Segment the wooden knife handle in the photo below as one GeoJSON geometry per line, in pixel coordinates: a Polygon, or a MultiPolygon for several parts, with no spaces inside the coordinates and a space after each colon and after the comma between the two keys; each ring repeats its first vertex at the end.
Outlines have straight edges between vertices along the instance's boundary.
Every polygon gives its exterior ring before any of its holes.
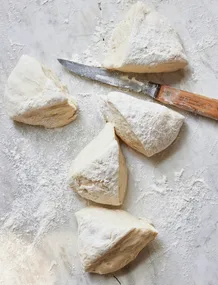
{"type": "Polygon", "coordinates": [[[191,112],[197,114],[213,119],[218,120],[218,100],[210,98],[196,94],[191,93],[177,89],[167,86],[162,85],[158,94],[155,99],[165,104],[172,105],[177,107],[191,112]]]}

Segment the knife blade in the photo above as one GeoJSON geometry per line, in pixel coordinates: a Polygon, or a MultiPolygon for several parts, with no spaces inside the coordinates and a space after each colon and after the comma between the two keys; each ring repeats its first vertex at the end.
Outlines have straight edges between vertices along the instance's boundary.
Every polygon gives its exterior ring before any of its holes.
{"type": "Polygon", "coordinates": [[[213,119],[218,120],[218,100],[210,98],[200,95],[177,89],[164,85],[143,80],[143,82],[135,79],[134,74],[125,74],[121,72],[108,70],[100,67],[96,67],[85,65],[71,61],[63,59],[57,59],[61,64],[71,72],[82,77],[106,84],[123,89],[140,93],[147,95],[160,102],[166,105],[174,106],[187,111],[213,119]]]}

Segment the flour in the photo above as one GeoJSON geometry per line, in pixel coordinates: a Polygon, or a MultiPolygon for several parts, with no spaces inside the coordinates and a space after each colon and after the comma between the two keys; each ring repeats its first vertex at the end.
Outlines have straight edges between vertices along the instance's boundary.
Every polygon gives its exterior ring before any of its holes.
{"type": "Polygon", "coordinates": [[[70,245],[76,242],[76,238],[70,231],[57,232],[49,234],[41,239],[40,244],[34,245],[34,246],[23,237],[19,237],[14,233],[8,230],[0,234],[0,249],[1,253],[0,264],[0,285],[11,284],[34,285],[57,284],[64,284],[63,275],[68,278],[77,285],[77,277],[73,275],[76,270],[79,280],[82,272],[79,262],[76,262],[77,258],[77,249],[74,250],[70,245]],[[68,249],[66,253],[66,248],[68,249]]]}
{"type": "MultiPolygon", "coordinates": [[[[115,25],[114,21],[111,17],[114,15],[111,15],[110,19],[106,20],[103,17],[103,15],[101,11],[100,16],[97,20],[96,26],[94,32],[91,36],[91,44],[83,51],[79,53],[73,53],[71,57],[71,60],[81,63],[89,65],[98,66],[102,66],[102,63],[108,48],[107,46],[107,42],[108,42],[111,35],[111,33],[115,25]]],[[[102,3],[102,6],[106,4],[102,3]]]]}
{"type": "Polygon", "coordinates": [[[184,173],[184,169],[182,168],[179,172],[175,172],[175,179],[176,181],[180,179],[181,179],[181,178],[184,173]]]}
{"type": "MultiPolygon", "coordinates": [[[[174,259],[174,251],[177,247],[177,255],[173,273],[178,266],[188,277],[192,268],[190,267],[186,268],[186,262],[190,262],[193,258],[196,248],[203,246],[204,240],[197,237],[204,230],[202,227],[202,223],[209,223],[216,233],[217,231],[217,226],[210,222],[210,216],[215,210],[213,203],[217,198],[217,194],[213,194],[204,180],[196,173],[192,175],[188,175],[183,168],[179,170],[174,172],[174,179],[170,180],[165,176],[160,177],[155,175],[153,178],[154,183],[146,189],[141,189],[141,193],[132,208],[134,213],[137,208],[143,209],[141,213],[149,218],[149,212],[153,210],[155,214],[155,219],[152,217],[155,227],[159,229],[160,243],[154,244],[150,249],[152,253],[150,259],[156,263],[155,267],[159,268],[157,275],[161,278],[162,274],[160,269],[169,267],[167,265],[169,259],[174,259]],[[208,204],[212,207],[210,212],[205,211],[208,204]],[[155,254],[155,248],[160,246],[160,252],[155,254]],[[157,261],[160,256],[162,265],[157,261]]],[[[208,239],[213,239],[214,241],[215,236],[209,234],[208,239]]],[[[143,177],[143,174],[139,174],[139,177],[143,177]]]]}
{"type": "Polygon", "coordinates": [[[43,154],[44,150],[39,151],[40,157],[35,155],[30,143],[28,140],[22,138],[20,139],[14,140],[9,144],[4,141],[3,148],[3,153],[8,156],[12,163],[12,171],[14,180],[17,181],[17,186],[14,190],[14,202],[7,207],[10,208],[5,221],[3,220],[2,228],[7,228],[13,231],[23,232],[32,236],[40,236],[59,225],[68,221],[75,203],[75,199],[72,195],[71,190],[63,191],[63,187],[66,183],[66,174],[67,169],[64,164],[60,165],[57,160],[51,159],[50,163],[46,162],[46,159],[43,154]],[[34,160],[30,160],[31,155],[34,155],[34,160]],[[48,163],[50,168],[44,167],[48,163]],[[54,164],[52,165],[52,160],[54,164]]]}
{"type": "Polygon", "coordinates": [[[48,283],[50,284],[54,283],[55,279],[51,274],[48,274],[49,265],[49,261],[43,256],[43,252],[31,247],[23,240],[18,238],[10,232],[8,232],[3,235],[0,235],[0,249],[1,253],[0,264],[0,284],[21,284],[25,285],[34,284],[32,285],[38,284],[40,285],[48,283]]]}
{"type": "MultiPolygon", "coordinates": [[[[30,54],[49,64],[68,87],[71,94],[75,96],[80,110],[76,121],[63,128],[50,130],[13,123],[5,112],[2,95],[0,98],[1,133],[0,138],[0,181],[2,187],[0,193],[0,235],[3,235],[0,258],[10,275],[21,276],[20,266],[25,266],[25,257],[17,270],[8,271],[17,259],[8,256],[8,245],[16,254],[16,258],[28,249],[34,267],[39,268],[39,263],[44,265],[45,271],[50,277],[41,285],[54,284],[101,284],[110,285],[119,283],[110,275],[103,277],[84,273],[79,260],[76,235],[77,229],[74,213],[84,207],[87,203],[68,187],[66,179],[71,162],[78,154],[103,128],[104,122],[96,111],[99,95],[106,96],[112,88],[76,77],[66,72],[57,63],[56,58],[63,57],[70,59],[72,53],[78,54],[78,62],[101,63],[112,31],[135,0],[118,0],[101,1],[101,15],[95,1],[84,2],[79,1],[57,0],[42,6],[38,0],[22,1],[3,1],[0,9],[1,21],[6,24],[0,25],[1,34],[0,88],[3,95],[7,78],[20,56],[24,53],[30,54]],[[8,230],[17,240],[7,237],[8,230]],[[64,23],[65,18],[69,18],[69,24],[64,23]],[[88,17],[83,17],[86,10],[88,17]],[[81,53],[84,49],[90,52],[81,53]],[[43,259],[36,258],[43,255],[43,259]]],[[[158,238],[142,251],[135,261],[116,275],[122,284],[167,284],[217,284],[217,258],[218,254],[217,237],[218,232],[217,215],[217,161],[218,145],[216,141],[217,123],[184,113],[186,117],[186,125],[180,134],[180,138],[171,147],[160,154],[148,159],[122,144],[129,171],[129,182],[123,208],[134,215],[148,218],[153,222],[159,233],[158,238]]],[[[218,76],[217,67],[218,49],[213,38],[217,39],[216,22],[216,1],[197,1],[169,0],[165,1],[151,0],[159,12],[166,15],[173,23],[183,42],[190,63],[188,71],[169,74],[145,75],[145,78],[216,98],[217,80],[218,76]],[[196,15],[201,15],[200,21],[196,15]]],[[[145,96],[136,95],[140,99],[146,100],[145,96]]],[[[39,285],[39,274],[35,283],[39,285]]]]}

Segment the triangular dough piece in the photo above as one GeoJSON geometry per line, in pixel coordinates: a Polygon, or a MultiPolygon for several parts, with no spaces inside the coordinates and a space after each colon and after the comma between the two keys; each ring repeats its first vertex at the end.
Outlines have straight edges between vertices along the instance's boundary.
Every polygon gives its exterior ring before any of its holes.
{"type": "Polygon", "coordinates": [[[35,59],[26,55],[23,55],[14,69],[9,76],[5,93],[6,107],[9,115],[13,120],[32,125],[39,125],[48,128],[52,128],[64,126],[74,120],[76,116],[76,111],[77,109],[76,104],[72,98],[69,98],[68,90],[59,80],[52,71],[42,65],[35,59]]]}
{"type": "Polygon", "coordinates": [[[117,135],[128,145],[148,157],[149,157],[167,148],[176,138],[184,121],[184,117],[178,113],[159,104],[149,102],[141,100],[120,92],[112,92],[108,94],[107,99],[102,101],[102,112],[106,120],[113,123],[115,127],[117,135]]]}
{"type": "Polygon", "coordinates": [[[109,45],[108,54],[106,59],[103,64],[105,68],[120,70],[126,72],[146,73],[167,72],[175,71],[185,67],[187,64],[187,59],[177,34],[171,25],[167,18],[141,2],[138,2],[132,6],[123,21],[120,22],[113,32],[109,45]]]}
{"type": "Polygon", "coordinates": [[[78,223],[78,230],[79,250],[81,261],[85,270],[85,271],[97,273],[101,274],[105,274],[116,271],[122,268],[134,259],[145,246],[156,237],[157,233],[154,227],[145,220],[134,217],[125,211],[94,207],[88,207],[77,212],[76,216],[78,223]]]}
{"type": "Polygon", "coordinates": [[[124,157],[120,148],[118,140],[115,134],[114,126],[110,123],[108,123],[95,139],[88,144],[80,153],[73,162],[72,168],[70,169],[68,181],[71,187],[80,195],[85,198],[93,201],[99,203],[111,205],[121,205],[124,199],[127,183],[127,170],[124,157]]]}

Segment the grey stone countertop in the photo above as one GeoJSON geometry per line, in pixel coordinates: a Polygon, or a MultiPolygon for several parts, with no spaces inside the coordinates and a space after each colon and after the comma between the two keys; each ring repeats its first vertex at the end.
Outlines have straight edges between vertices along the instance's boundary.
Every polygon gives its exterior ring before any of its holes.
{"type": "MultiPolygon", "coordinates": [[[[80,264],[77,247],[77,226],[74,213],[88,203],[77,196],[67,185],[66,178],[70,164],[81,149],[98,134],[105,124],[98,111],[98,99],[100,95],[106,95],[111,88],[75,77],[64,70],[55,59],[64,58],[95,64],[102,61],[111,30],[134,1],[130,0],[87,1],[83,0],[4,0],[0,6],[0,114],[1,118],[0,135],[0,284],[9,285],[87,284],[160,285],[218,285],[218,277],[218,125],[215,121],[180,111],[185,117],[185,122],[177,139],[169,148],[151,158],[146,158],[122,144],[129,172],[128,189],[123,208],[134,215],[150,219],[159,232],[158,238],[147,246],[132,263],[116,273],[105,276],[85,273],[80,264]],[[76,97],[80,111],[77,119],[69,125],[59,129],[52,130],[16,123],[10,120],[4,108],[4,89],[8,76],[22,54],[28,54],[35,57],[53,70],[68,87],[71,95],[76,97]]],[[[157,10],[169,18],[180,36],[189,60],[189,67],[184,70],[170,74],[146,75],[148,79],[218,99],[218,0],[151,0],[157,10]]],[[[145,96],[133,95],[146,100],[145,96]]]]}

